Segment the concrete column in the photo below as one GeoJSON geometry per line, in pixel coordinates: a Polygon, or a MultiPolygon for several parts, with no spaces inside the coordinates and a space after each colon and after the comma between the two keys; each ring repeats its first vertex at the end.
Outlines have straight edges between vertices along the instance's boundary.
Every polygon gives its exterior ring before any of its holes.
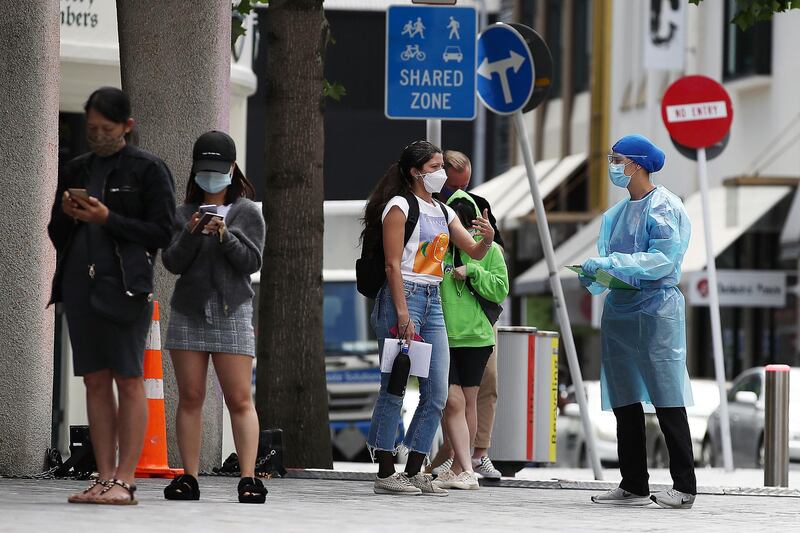
{"type": "MultiPolygon", "coordinates": [[[[191,165],[192,146],[197,137],[210,129],[228,131],[230,91],[230,56],[231,0],[210,0],[188,3],[183,0],[117,0],[122,88],[131,97],[133,114],[139,125],[141,147],[156,154],[167,163],[175,179],[178,204],[182,203],[191,165]]],[[[222,428],[222,397],[218,382],[210,369],[204,415],[200,470],[208,470],[221,464],[222,428]]],[[[165,392],[170,465],[176,465],[180,462],[174,424],[177,401],[177,388],[170,358],[165,352],[165,392]]],[[[169,305],[175,278],[164,270],[159,261],[156,277],[156,295],[160,302],[162,336],[169,318],[169,305]]]]}
{"type": "Polygon", "coordinates": [[[54,339],[54,308],[46,309],[55,263],[55,254],[46,231],[57,181],[59,66],[59,5],[51,0],[6,3],[0,22],[0,53],[4,59],[0,87],[3,102],[0,117],[0,187],[3,192],[4,230],[0,239],[0,323],[3,327],[0,340],[0,474],[32,474],[43,471],[46,447],[51,443],[52,382],[54,339]]]}

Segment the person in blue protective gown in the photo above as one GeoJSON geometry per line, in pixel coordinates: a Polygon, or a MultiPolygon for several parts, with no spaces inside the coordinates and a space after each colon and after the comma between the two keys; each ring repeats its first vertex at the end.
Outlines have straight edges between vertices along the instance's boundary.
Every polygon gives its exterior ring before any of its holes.
{"type": "MultiPolygon", "coordinates": [[[[634,286],[639,290],[612,289],[606,297],[601,324],[602,353],[601,368],[602,409],[613,411],[617,419],[618,453],[622,480],[618,488],[591,498],[596,503],[631,505],[647,505],[652,501],[663,507],[691,508],[695,498],[696,486],[691,439],[685,407],[693,404],[686,362],[685,315],[685,299],[678,287],[682,262],[691,234],[691,224],[680,199],[663,186],[652,184],[651,174],[663,169],[665,153],[642,135],[628,135],[617,141],[609,157],[609,176],[613,184],[627,189],[630,196],[613,206],[603,215],[598,244],[599,257],[588,258],[582,266],[585,273],[592,276],[602,269],[634,286]],[[674,487],[651,496],[649,491],[645,439],[644,403],[654,406],[667,446],[674,487]]],[[[594,295],[607,289],[582,275],[581,282],[594,295]]]]}

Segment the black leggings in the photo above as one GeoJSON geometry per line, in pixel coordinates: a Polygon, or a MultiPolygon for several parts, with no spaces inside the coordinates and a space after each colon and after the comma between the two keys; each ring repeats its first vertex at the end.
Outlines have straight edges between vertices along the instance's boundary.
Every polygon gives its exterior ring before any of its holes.
{"type": "MultiPolygon", "coordinates": [[[[645,421],[642,403],[638,403],[613,409],[617,422],[617,438],[618,454],[622,479],[620,487],[629,492],[639,495],[649,495],[647,464],[645,421]]],[[[696,494],[696,482],[692,444],[685,407],[656,408],[656,411],[661,429],[665,439],[669,458],[670,470],[674,489],[689,494],[696,494]]]]}

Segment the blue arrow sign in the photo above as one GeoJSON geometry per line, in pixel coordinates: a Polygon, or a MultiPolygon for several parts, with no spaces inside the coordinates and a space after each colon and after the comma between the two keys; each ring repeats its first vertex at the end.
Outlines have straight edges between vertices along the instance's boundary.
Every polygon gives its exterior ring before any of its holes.
{"type": "Polygon", "coordinates": [[[386,28],[386,59],[385,114],[389,119],[431,119],[472,120],[476,113],[475,82],[477,19],[475,8],[469,7],[391,6],[387,9],[386,28]]]}
{"type": "Polygon", "coordinates": [[[533,62],[530,51],[521,35],[514,29],[506,24],[498,23],[481,33],[478,39],[478,52],[477,89],[479,97],[486,107],[498,114],[511,114],[523,108],[529,99],[533,89],[535,76],[533,62]]]}

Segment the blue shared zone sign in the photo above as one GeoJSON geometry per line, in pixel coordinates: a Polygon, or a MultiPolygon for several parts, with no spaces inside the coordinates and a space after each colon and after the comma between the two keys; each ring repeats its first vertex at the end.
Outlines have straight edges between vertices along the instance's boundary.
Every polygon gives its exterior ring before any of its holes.
{"type": "Polygon", "coordinates": [[[496,24],[483,31],[478,40],[477,92],[480,98],[489,109],[499,114],[511,114],[524,107],[532,93],[535,78],[533,61],[529,50],[525,42],[518,32],[511,27],[503,24],[496,24]]]}
{"type": "Polygon", "coordinates": [[[475,82],[477,20],[475,8],[462,7],[390,6],[387,11],[385,115],[391,119],[431,119],[472,120],[476,113],[475,82]]]}

